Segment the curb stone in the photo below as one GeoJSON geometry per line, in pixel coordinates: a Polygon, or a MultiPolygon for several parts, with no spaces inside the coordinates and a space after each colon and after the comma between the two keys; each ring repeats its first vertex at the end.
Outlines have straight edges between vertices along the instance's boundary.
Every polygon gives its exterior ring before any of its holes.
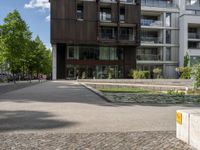
{"type": "Polygon", "coordinates": [[[97,95],[102,98],[106,101],[110,103],[112,103],[112,101],[101,92],[92,87],[87,85],[88,84],[82,83],[79,84],[83,86],[86,88],[97,95]]]}

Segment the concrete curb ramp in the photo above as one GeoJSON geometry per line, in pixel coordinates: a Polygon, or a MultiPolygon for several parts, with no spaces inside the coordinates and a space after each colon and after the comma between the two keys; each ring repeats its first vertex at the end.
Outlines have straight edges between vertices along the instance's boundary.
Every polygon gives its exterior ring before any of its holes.
{"type": "Polygon", "coordinates": [[[178,110],[176,114],[176,127],[177,131],[176,134],[177,138],[185,142],[198,150],[200,150],[200,109],[194,109],[192,110],[178,110]]]}

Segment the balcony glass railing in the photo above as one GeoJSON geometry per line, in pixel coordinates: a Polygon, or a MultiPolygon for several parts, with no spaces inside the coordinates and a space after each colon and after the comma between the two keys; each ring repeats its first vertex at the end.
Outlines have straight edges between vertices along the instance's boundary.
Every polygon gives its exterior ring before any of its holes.
{"type": "Polygon", "coordinates": [[[194,33],[188,33],[188,38],[191,39],[200,39],[200,34],[194,33]]]}
{"type": "Polygon", "coordinates": [[[111,3],[116,3],[118,1],[116,0],[100,0],[100,2],[111,3]]]}
{"type": "Polygon", "coordinates": [[[135,39],[133,35],[131,34],[120,34],[119,39],[121,40],[134,41],[135,39]]]}
{"type": "MultiPolygon", "coordinates": [[[[119,0],[120,3],[131,4],[135,4],[135,0],[119,0]]],[[[115,3],[119,1],[117,0],[100,0],[100,2],[111,3],[115,3]]]]}
{"type": "Polygon", "coordinates": [[[160,55],[144,54],[141,54],[137,55],[137,60],[141,60],[142,62],[142,60],[149,61],[161,61],[162,60],[162,56],[160,55]]]}
{"type": "Polygon", "coordinates": [[[144,26],[162,26],[162,22],[157,20],[143,19],[141,19],[141,25],[144,26]]]}
{"type": "Polygon", "coordinates": [[[144,43],[149,43],[153,44],[155,43],[158,44],[163,42],[157,37],[149,37],[145,36],[144,38],[142,35],[141,40],[141,42],[144,43]]]}
{"type": "Polygon", "coordinates": [[[164,0],[141,0],[141,5],[144,6],[155,7],[170,8],[170,7],[175,8],[178,6],[172,2],[171,2],[164,0]]]}
{"type": "Polygon", "coordinates": [[[103,40],[116,40],[116,35],[112,33],[100,33],[100,39],[103,40]]]}

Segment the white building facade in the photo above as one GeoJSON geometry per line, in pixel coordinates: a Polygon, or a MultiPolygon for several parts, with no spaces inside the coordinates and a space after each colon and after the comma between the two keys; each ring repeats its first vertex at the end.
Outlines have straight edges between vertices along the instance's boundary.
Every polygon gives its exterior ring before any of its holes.
{"type": "Polygon", "coordinates": [[[172,78],[176,77],[177,73],[176,74],[175,69],[178,65],[179,55],[179,20],[178,22],[179,14],[179,7],[175,1],[167,0],[141,0],[142,11],[141,14],[141,47],[137,51],[137,68],[140,70],[146,70],[150,71],[151,77],[153,79],[153,69],[158,68],[162,69],[163,73],[163,77],[168,78],[172,78]]]}
{"type": "Polygon", "coordinates": [[[180,66],[183,66],[184,64],[184,56],[188,54],[189,56],[189,66],[192,66],[200,63],[200,0],[181,0],[180,7],[180,25],[179,23],[180,30],[179,35],[180,33],[180,51],[179,49],[180,54],[179,56],[180,66]]]}
{"type": "Polygon", "coordinates": [[[153,69],[158,68],[162,69],[164,79],[165,78],[177,78],[177,73],[174,69],[179,66],[183,66],[184,56],[188,53],[190,60],[190,65],[200,62],[200,13],[199,0],[141,0],[142,11],[141,14],[141,45],[137,52],[137,69],[150,71],[152,79],[153,77],[153,69]]]}

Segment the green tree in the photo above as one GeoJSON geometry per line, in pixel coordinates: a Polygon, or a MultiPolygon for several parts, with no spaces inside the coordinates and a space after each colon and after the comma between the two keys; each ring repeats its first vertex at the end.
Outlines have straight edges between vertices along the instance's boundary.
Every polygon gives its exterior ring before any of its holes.
{"type": "Polygon", "coordinates": [[[184,67],[188,67],[189,62],[190,58],[189,60],[189,54],[187,52],[186,55],[184,57],[184,67]]]}
{"type": "Polygon", "coordinates": [[[195,65],[192,69],[192,77],[194,81],[194,87],[195,89],[200,87],[200,64],[195,65]]]}
{"type": "Polygon", "coordinates": [[[13,75],[17,73],[21,72],[21,67],[25,60],[24,55],[29,48],[29,44],[28,44],[31,39],[31,33],[29,30],[29,28],[26,23],[21,17],[18,11],[17,10],[13,10],[15,11],[9,13],[4,20],[3,26],[2,24],[0,27],[1,32],[2,30],[2,39],[4,47],[4,51],[3,56],[9,64],[10,68],[9,68],[13,75]]]}
{"type": "Polygon", "coordinates": [[[36,49],[35,54],[36,58],[35,59],[36,64],[35,69],[36,67],[37,76],[40,73],[44,74],[49,75],[51,74],[52,62],[52,58],[51,51],[45,47],[45,46],[40,39],[38,35],[34,41],[37,45],[37,49],[36,47],[35,51],[36,49]]]}

